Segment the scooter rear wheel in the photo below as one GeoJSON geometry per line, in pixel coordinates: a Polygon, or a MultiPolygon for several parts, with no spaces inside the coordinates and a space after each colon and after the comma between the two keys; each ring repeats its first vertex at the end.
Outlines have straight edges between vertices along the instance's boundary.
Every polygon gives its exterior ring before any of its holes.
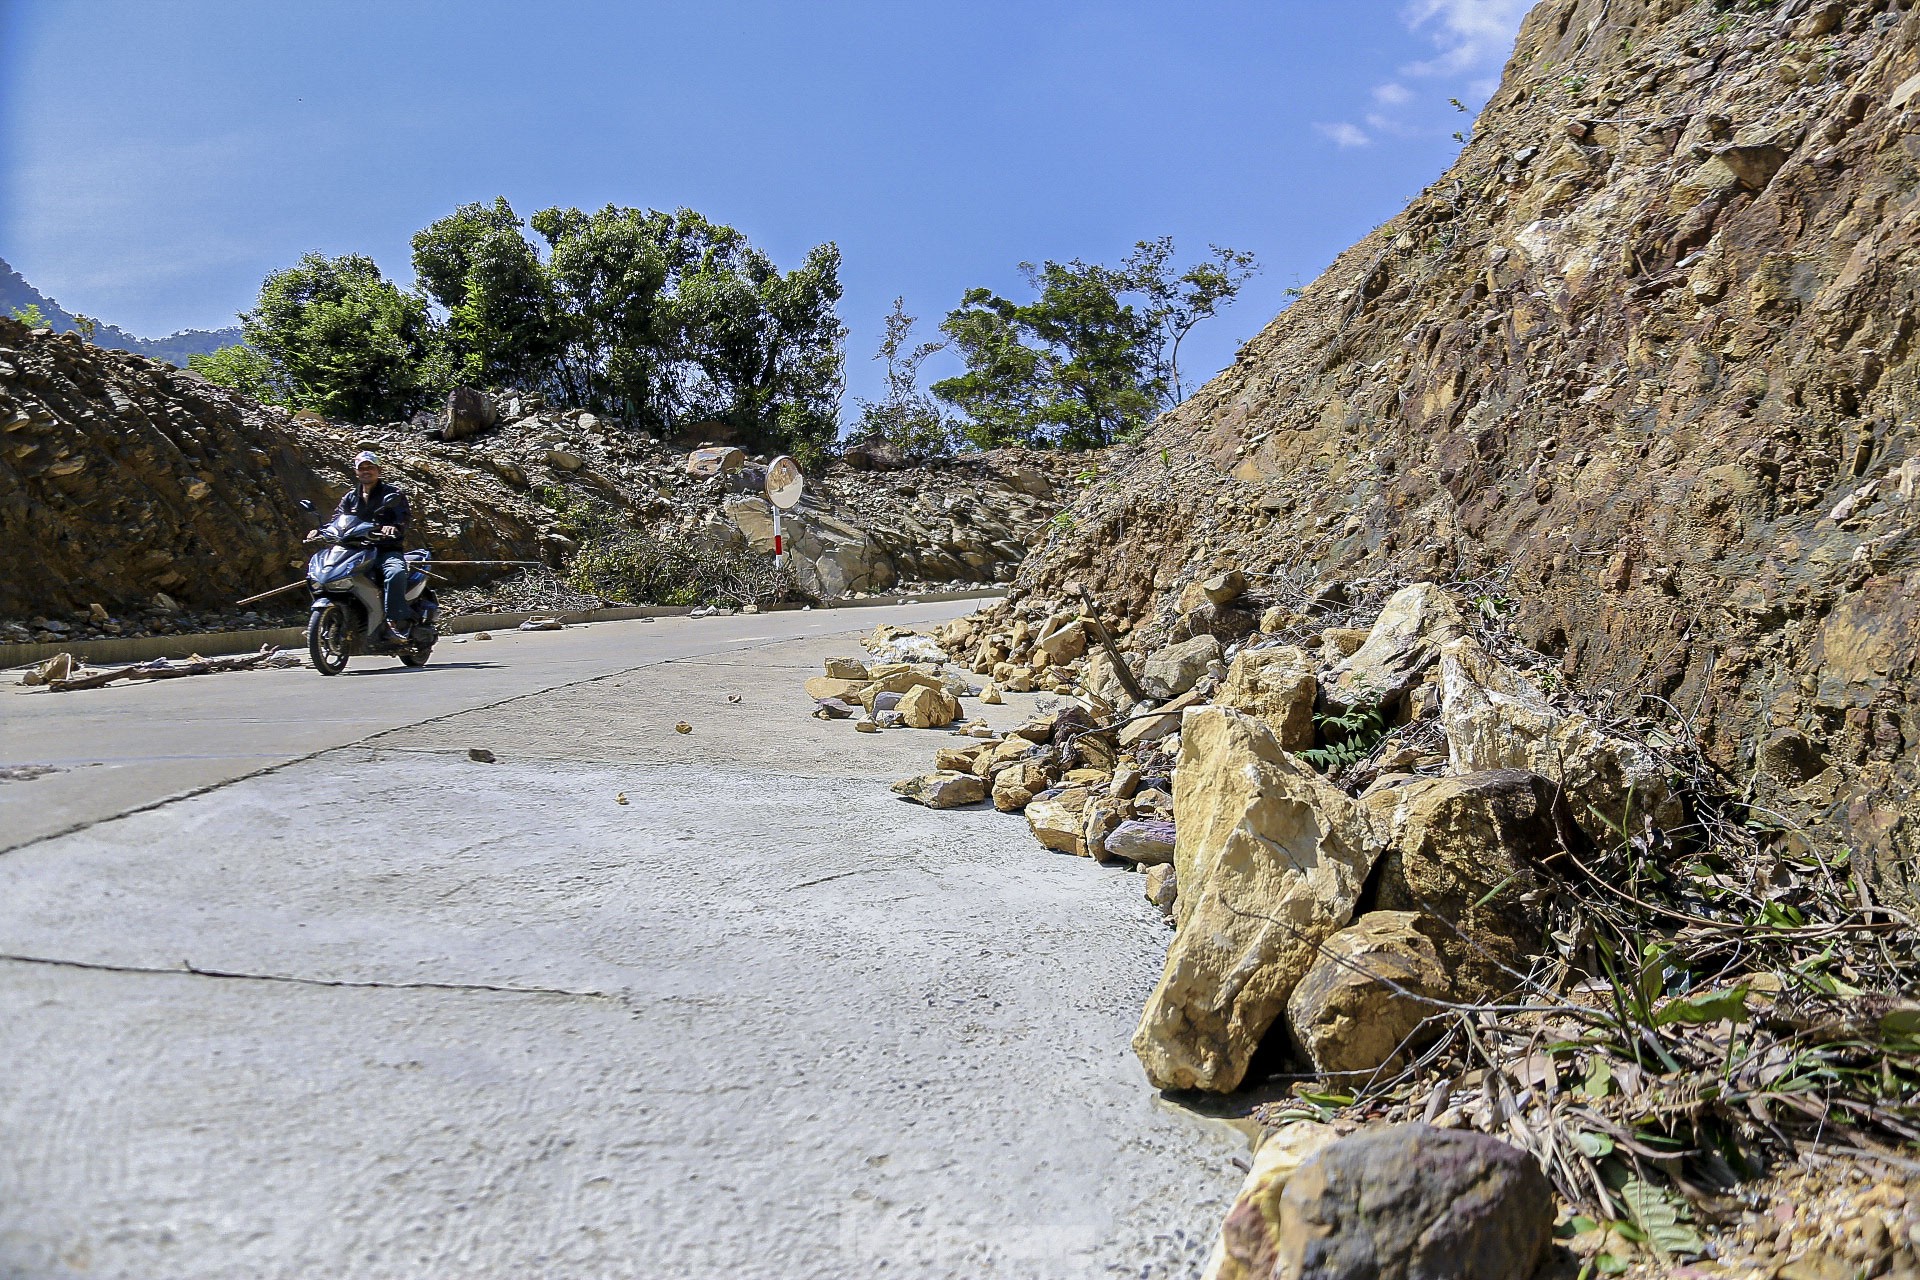
{"type": "Polygon", "coordinates": [[[331,604],[311,613],[307,633],[307,642],[310,658],[315,669],[325,676],[337,675],[345,669],[349,655],[347,619],[341,606],[331,604]]]}

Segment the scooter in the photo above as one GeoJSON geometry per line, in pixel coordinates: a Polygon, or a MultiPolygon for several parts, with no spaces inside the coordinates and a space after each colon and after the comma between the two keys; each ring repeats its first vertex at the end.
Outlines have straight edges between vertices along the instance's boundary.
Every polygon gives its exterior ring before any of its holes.
{"type": "MultiPolygon", "coordinates": [[[[315,541],[327,544],[309,558],[306,573],[312,603],[307,632],[308,651],[315,669],[327,676],[339,674],[355,654],[397,656],[406,667],[424,667],[437,638],[438,604],[428,583],[429,551],[422,549],[404,552],[409,568],[406,595],[416,616],[406,643],[395,643],[385,638],[385,618],[381,580],[373,572],[378,560],[376,539],[377,525],[343,512],[316,531],[315,541]]],[[[304,499],[298,505],[312,513],[316,508],[304,499]]]]}

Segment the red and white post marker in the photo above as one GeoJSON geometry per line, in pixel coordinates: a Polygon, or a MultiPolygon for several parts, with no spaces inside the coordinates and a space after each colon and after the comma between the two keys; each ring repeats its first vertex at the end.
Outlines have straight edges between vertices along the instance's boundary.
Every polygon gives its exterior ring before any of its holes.
{"type": "Polygon", "coordinates": [[[804,490],[804,479],[797,464],[788,456],[782,455],[770,462],[765,483],[765,493],[772,508],[773,522],[774,562],[776,568],[783,567],[785,551],[783,514],[797,505],[804,490]]]}

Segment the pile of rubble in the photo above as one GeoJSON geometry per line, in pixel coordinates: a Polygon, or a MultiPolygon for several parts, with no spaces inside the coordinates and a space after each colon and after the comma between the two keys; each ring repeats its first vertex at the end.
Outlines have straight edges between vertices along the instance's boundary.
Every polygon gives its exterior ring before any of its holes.
{"type": "Polygon", "coordinates": [[[1075,580],[1143,626],[1222,556],[1246,569],[1330,579],[1506,577],[1516,631],[1562,663],[1569,682],[1684,707],[1711,764],[1835,851],[1849,848],[1879,892],[1920,901],[1920,354],[1911,334],[1920,256],[1908,223],[1920,113],[1920,10],[1905,0],[1541,0],[1527,15],[1502,79],[1449,170],[1337,259],[1218,375],[1109,461],[1071,513],[1071,529],[1024,569],[1019,587],[1056,602],[1075,580]]]}
{"type": "MultiPolygon", "coordinates": [[[[826,716],[857,718],[858,727],[952,729],[930,772],[895,784],[900,795],[940,809],[980,804],[1022,814],[1041,847],[1143,872],[1144,891],[1175,923],[1165,967],[1132,1041],[1151,1083],[1164,1090],[1232,1093],[1284,1066],[1298,1073],[1295,1102],[1261,1110],[1272,1131],[1214,1262],[1216,1276],[1274,1275],[1273,1259],[1312,1252],[1332,1197],[1425,1202],[1509,1157],[1449,1142],[1468,1134],[1533,1157],[1494,1179],[1514,1201],[1490,1219],[1456,1214],[1434,1238],[1469,1253],[1504,1240],[1485,1274],[1526,1275],[1547,1247],[1555,1190],[1567,1248],[1599,1268],[1739,1251],[1738,1225],[1753,1215],[1741,1183],[1771,1160],[1814,1147],[1870,1155],[1920,1139],[1920,1006],[1909,995],[1920,967],[1912,921],[1843,880],[1787,832],[1763,839],[1734,822],[1681,725],[1627,722],[1565,688],[1553,664],[1520,646],[1473,588],[1348,582],[1268,604],[1232,571],[1196,584],[1176,640],[1154,644],[1088,602],[1043,614],[1031,601],[952,622],[928,637],[884,631],[867,638],[880,663],[840,660],[808,685],[826,716]],[[1004,687],[1067,695],[1009,733],[964,718],[961,698],[996,699],[1004,687]],[[1344,1142],[1386,1134],[1395,1158],[1342,1154],[1344,1142]],[[1291,1207],[1286,1189],[1298,1168],[1313,1169],[1314,1193],[1291,1207]]],[[[1877,1256],[1908,1266],[1913,1246],[1895,1232],[1877,1256]]],[[[1346,1264],[1317,1274],[1377,1274],[1357,1244],[1346,1264]]],[[[1374,1216],[1381,1249],[1394,1231],[1391,1214],[1374,1216]]],[[[1819,1253],[1805,1240],[1785,1265],[1819,1253]]]]}
{"type": "MultiPolygon", "coordinates": [[[[267,625],[291,620],[271,602],[246,615],[231,602],[297,579],[312,518],[297,505],[302,498],[328,511],[349,484],[353,454],[370,448],[413,503],[413,539],[444,561],[488,562],[444,569],[454,587],[510,576],[522,567],[568,575],[588,529],[614,530],[728,554],[771,556],[772,513],[757,484],[767,460],[724,447],[705,456],[594,413],[551,405],[533,392],[455,395],[461,409],[404,422],[359,426],[260,404],[168,365],[0,318],[0,534],[14,550],[14,571],[0,578],[0,642],[43,642],[267,625]]],[[[1040,451],[1000,450],[899,470],[859,470],[838,461],[809,476],[806,496],[787,524],[796,587],[814,599],[1007,581],[1074,491],[1085,461],[1040,451]]]]}

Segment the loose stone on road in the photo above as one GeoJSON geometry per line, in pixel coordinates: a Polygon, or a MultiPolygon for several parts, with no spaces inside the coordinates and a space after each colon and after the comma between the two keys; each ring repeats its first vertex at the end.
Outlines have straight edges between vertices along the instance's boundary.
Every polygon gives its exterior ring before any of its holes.
{"type": "Polygon", "coordinates": [[[114,780],[114,794],[67,805],[50,829],[86,824],[0,855],[0,952],[0,1000],[0,1276],[530,1276],[1178,1276],[1196,1271],[1236,1182],[1239,1135],[1159,1102],[1126,1044],[1165,947],[1164,926],[1134,877],[1035,849],[1018,816],[904,805],[886,785],[926,757],[937,735],[904,731],[859,738],[812,718],[798,679],[878,620],[921,625],[970,605],[640,624],[504,639],[483,668],[328,681],[306,671],[208,678],[215,708],[179,688],[7,697],[6,759],[27,758],[18,707],[69,762],[99,757],[135,721],[138,735],[173,702],[232,780],[157,807],[167,769],[133,758],[6,786],[9,812],[45,783],[88,771],[114,780]],[[325,705],[333,727],[264,725],[325,705]]]}

